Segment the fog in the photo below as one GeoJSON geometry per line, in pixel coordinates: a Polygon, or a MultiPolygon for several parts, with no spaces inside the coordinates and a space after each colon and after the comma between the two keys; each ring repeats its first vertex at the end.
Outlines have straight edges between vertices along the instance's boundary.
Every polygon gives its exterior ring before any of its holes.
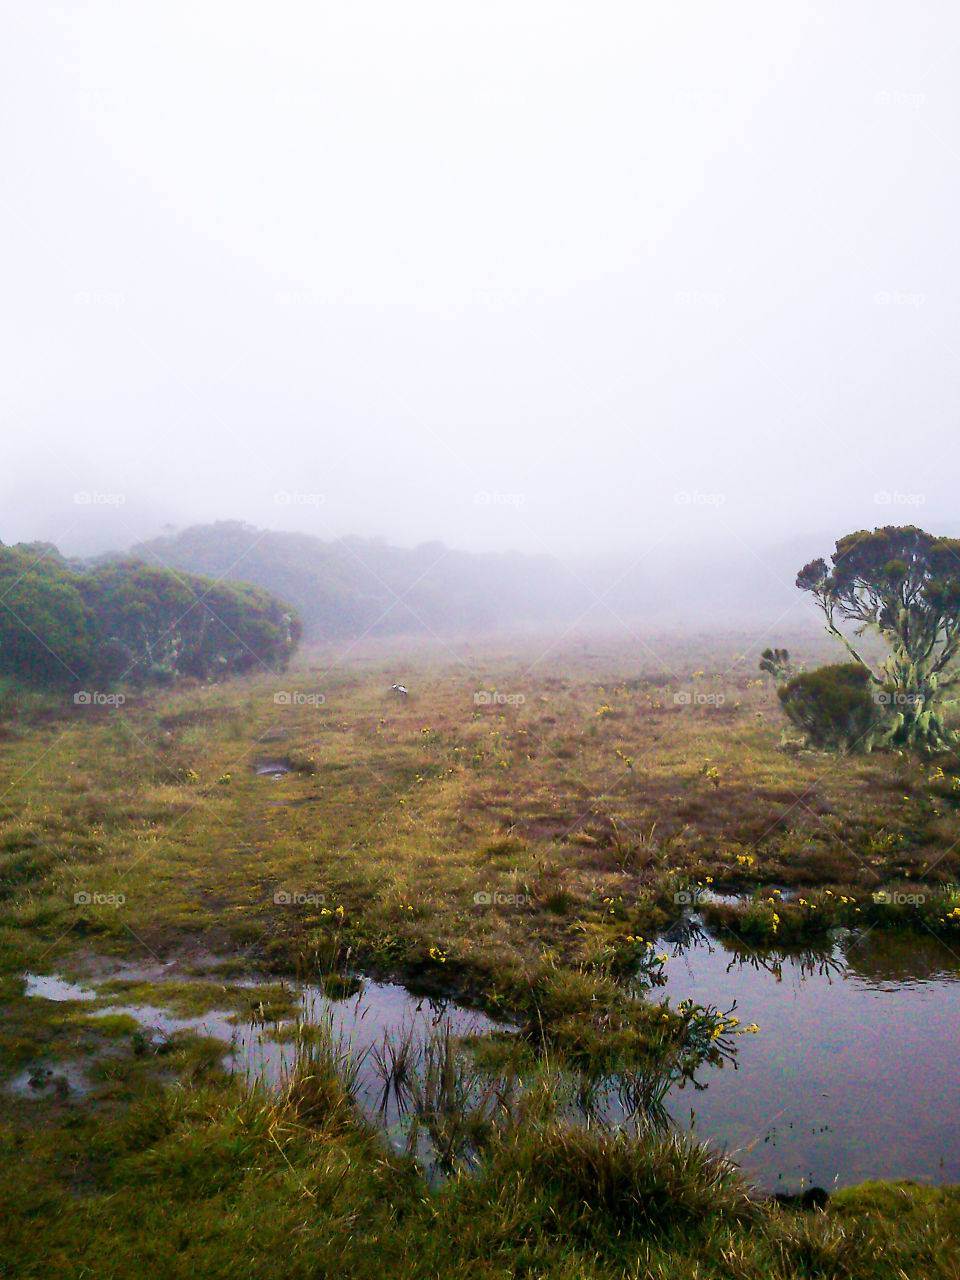
{"type": "Polygon", "coordinates": [[[127,546],[170,529],[226,518],[329,538],[378,536],[408,548],[432,539],[468,551],[548,552],[577,563],[609,557],[658,565],[707,559],[792,583],[792,571],[850,529],[903,522],[955,534],[958,449],[957,49],[960,15],[950,3],[664,4],[448,3],[61,3],[7,0],[0,43],[3,465],[1,542],[47,539],[73,554],[127,546]]]}

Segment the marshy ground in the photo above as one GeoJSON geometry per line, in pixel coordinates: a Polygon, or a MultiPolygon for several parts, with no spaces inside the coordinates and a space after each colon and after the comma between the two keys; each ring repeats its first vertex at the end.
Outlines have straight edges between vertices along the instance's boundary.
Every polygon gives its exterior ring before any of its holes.
{"type": "MultiPolygon", "coordinates": [[[[960,761],[885,754],[842,757],[782,748],[779,702],[748,641],[651,637],[641,646],[599,641],[369,648],[347,661],[315,650],[286,676],[130,695],[121,707],[8,698],[0,729],[0,1045],[5,1091],[2,1275],[127,1277],[151,1262],[163,1275],[404,1275],[723,1276],[955,1276],[960,1199],[954,1189],[880,1184],[840,1191],[821,1213],[770,1204],[741,1184],[734,1170],[673,1138],[559,1124],[544,1071],[648,1073],[735,1050],[737,1032],[708,1001],[692,1014],[659,1007],[654,939],[679,926],[696,900],[710,929],[743,947],[822,943],[840,930],[918,932],[960,952],[960,761]],[[344,1062],[321,1045],[287,1092],[252,1091],[222,1069],[223,1046],[192,1025],[152,1043],[132,1015],[102,1010],[152,1005],[189,1020],[216,1008],[272,1026],[292,1017],[296,979],[344,996],[361,975],[392,979],[425,996],[454,998],[518,1029],[490,1052],[491,1066],[536,1080],[525,1101],[503,1105],[469,1174],[431,1182],[359,1116],[343,1087],[344,1062]],[[84,993],[52,1001],[29,991],[25,975],[60,975],[84,993]]],[[[811,640],[811,662],[835,656],[811,640]]]]}

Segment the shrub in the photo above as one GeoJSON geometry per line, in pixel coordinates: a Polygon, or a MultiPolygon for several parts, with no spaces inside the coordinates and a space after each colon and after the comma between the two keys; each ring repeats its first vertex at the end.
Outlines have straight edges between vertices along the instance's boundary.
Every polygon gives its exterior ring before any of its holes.
{"type": "Polygon", "coordinates": [[[859,663],[827,665],[795,676],[778,689],[778,695],[788,719],[803,732],[808,743],[813,746],[847,752],[856,750],[869,751],[887,727],[889,713],[885,705],[873,696],[873,684],[869,671],[859,663]]]}

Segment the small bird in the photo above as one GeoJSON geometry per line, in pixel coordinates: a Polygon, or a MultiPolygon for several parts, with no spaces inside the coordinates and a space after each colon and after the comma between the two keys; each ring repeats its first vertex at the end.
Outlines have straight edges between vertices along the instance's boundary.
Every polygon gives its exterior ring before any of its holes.
{"type": "Polygon", "coordinates": [[[394,683],[391,690],[401,697],[408,697],[408,689],[403,685],[398,683],[394,683]]]}

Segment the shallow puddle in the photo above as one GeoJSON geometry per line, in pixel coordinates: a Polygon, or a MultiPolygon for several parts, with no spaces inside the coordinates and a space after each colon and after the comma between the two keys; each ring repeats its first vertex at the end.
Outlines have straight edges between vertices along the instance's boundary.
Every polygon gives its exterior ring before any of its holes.
{"type": "Polygon", "coordinates": [[[26,974],[25,979],[25,995],[29,997],[39,997],[58,1002],[81,1000],[96,1000],[97,992],[90,988],[85,988],[54,975],[40,975],[26,974]]]}
{"type": "MultiPolygon", "coordinates": [[[[365,1115],[394,1135],[400,1135],[406,1122],[395,1097],[384,1095],[383,1081],[370,1051],[388,1036],[395,1039],[408,1033],[414,1047],[420,1047],[442,1026],[456,1036],[478,1035],[503,1027],[483,1015],[447,1001],[415,996],[399,985],[366,980],[357,994],[334,1002],[317,986],[300,986],[291,1015],[278,1022],[246,1018],[227,1007],[189,1016],[176,1014],[158,1004],[125,1003],[122,994],[94,1012],[92,1017],[125,1014],[133,1018],[156,1045],[178,1032],[189,1031],[224,1043],[224,1066],[252,1081],[258,1081],[275,1090],[294,1066],[297,1050],[294,1036],[298,1024],[328,1025],[335,1045],[361,1061],[353,1094],[365,1115]]],[[[53,1000],[96,999],[98,992],[48,975],[26,975],[26,994],[53,1000]]],[[[179,978],[174,966],[125,967],[102,976],[155,980],[158,995],[162,992],[164,978],[179,978]]],[[[49,1096],[49,1090],[38,1090],[29,1096],[49,1096]]],[[[261,982],[236,984],[260,987],[261,982]]],[[[27,1072],[22,1087],[28,1089],[27,1072]]]]}
{"type": "Polygon", "coordinates": [[[960,954],[935,938],[872,932],[859,941],[851,938],[830,950],[790,956],[730,951],[704,936],[672,950],[667,985],[653,996],[668,995],[673,1006],[685,997],[726,1010],[735,1002],[742,1025],[759,1023],[759,1034],[739,1036],[736,1065],[697,1070],[700,1091],[687,1082],[669,1093],[666,1108],[679,1126],[729,1150],[752,1178],[769,1190],[815,1183],[828,1189],[868,1179],[909,1179],[937,1183],[960,1183],[960,954]]]}
{"type": "MultiPolygon", "coordinates": [[[[761,1188],[775,1190],[818,1184],[828,1189],[868,1179],[912,1179],[939,1184],[960,1181],[960,955],[934,938],[874,933],[848,937],[825,951],[796,954],[730,951],[693,925],[661,943],[670,956],[665,986],[650,992],[652,1002],[689,1000],[727,1010],[734,1005],[742,1027],[756,1021],[760,1032],[738,1036],[735,1063],[697,1069],[694,1079],[672,1087],[664,1099],[667,1121],[729,1152],[761,1188]]],[[[294,1065],[296,1024],[328,1024],[334,1041],[361,1060],[354,1092],[361,1109],[399,1144],[409,1117],[385,1088],[373,1048],[406,1032],[417,1049],[444,1025],[457,1037],[503,1029],[487,1017],[449,1002],[417,997],[399,985],[366,981],[359,993],[341,1001],[330,1000],[318,986],[299,987],[292,1012],[281,1023],[257,1021],[227,1008],[182,1017],[156,1004],[126,1003],[122,994],[95,1014],[128,1013],[149,1032],[155,1044],[178,1031],[192,1031],[222,1042],[226,1067],[275,1089],[294,1065]]],[[[52,976],[27,975],[27,994],[52,1000],[93,1000],[100,981],[127,974],[115,965],[84,987],[52,976]]],[[[599,1114],[610,1123],[624,1121],[627,1109],[613,1082],[600,1099],[599,1114]]],[[[32,1087],[25,1072],[7,1085],[24,1096],[50,1096],[50,1082],[32,1087]]],[[[159,996],[166,978],[184,978],[174,964],[137,974],[155,983],[159,996]]],[[[82,1093],[85,1082],[66,1077],[69,1088],[82,1093]]]]}
{"type": "Polygon", "coordinates": [[[262,777],[270,777],[276,780],[295,772],[289,760],[282,758],[260,758],[255,761],[253,767],[255,774],[262,777]]]}

